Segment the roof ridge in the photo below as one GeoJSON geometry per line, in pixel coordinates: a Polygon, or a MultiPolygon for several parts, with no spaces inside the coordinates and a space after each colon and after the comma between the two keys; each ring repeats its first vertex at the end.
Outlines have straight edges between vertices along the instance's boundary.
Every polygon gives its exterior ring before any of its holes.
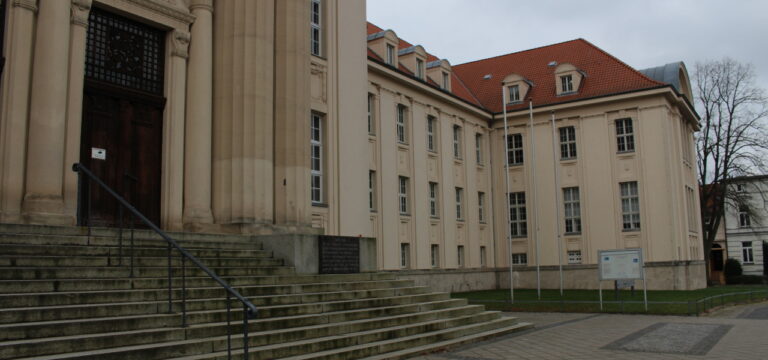
{"type": "Polygon", "coordinates": [[[640,71],[634,68],[618,58],[599,47],[593,44],[587,40],[582,38],[577,39],[580,40],[597,50],[608,56],[630,70],[639,75],[643,78],[656,84],[661,85],[668,85],[667,83],[661,82],[653,79],[647,76],[640,71]]]}
{"type": "Polygon", "coordinates": [[[568,40],[556,43],[545,45],[540,46],[524,50],[516,51],[508,53],[471,61],[459,64],[453,65],[453,67],[456,67],[469,64],[487,60],[498,58],[506,56],[519,54],[527,52],[541,49],[554,46],[576,41],[580,40],[587,41],[581,38],[575,38],[577,39],[568,40]]]}

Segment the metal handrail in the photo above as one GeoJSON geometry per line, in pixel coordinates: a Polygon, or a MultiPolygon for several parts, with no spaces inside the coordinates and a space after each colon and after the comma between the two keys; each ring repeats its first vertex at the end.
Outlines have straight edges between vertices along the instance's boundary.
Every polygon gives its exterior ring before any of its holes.
{"type": "MultiPolygon", "coordinates": [[[[225,289],[227,296],[227,315],[228,357],[231,358],[231,333],[229,328],[231,318],[230,313],[230,297],[234,297],[242,303],[244,312],[243,321],[243,343],[244,359],[248,360],[248,320],[256,318],[258,311],[257,307],[206,266],[169,236],[121,196],[83,165],[75,162],[72,167],[73,171],[78,173],[78,192],[83,191],[84,182],[81,175],[85,174],[89,179],[97,184],[112,196],[121,205],[120,212],[121,227],[120,232],[120,259],[122,263],[122,207],[126,208],[132,215],[136,217],[168,243],[168,262],[169,292],[168,296],[169,306],[169,312],[172,312],[172,286],[171,251],[174,247],[182,256],[182,326],[187,327],[186,312],[186,259],[188,259],[196,266],[225,289]]],[[[131,276],[133,276],[133,221],[131,221],[131,276]]],[[[88,208],[88,226],[90,235],[90,188],[89,186],[88,208]]]]}

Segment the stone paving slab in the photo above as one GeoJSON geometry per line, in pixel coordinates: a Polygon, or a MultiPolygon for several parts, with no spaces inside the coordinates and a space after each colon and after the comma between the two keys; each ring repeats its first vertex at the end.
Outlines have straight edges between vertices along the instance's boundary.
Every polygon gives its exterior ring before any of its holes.
{"type": "Polygon", "coordinates": [[[412,358],[412,360],[487,360],[515,359],[578,359],[590,360],[611,359],[644,360],[667,359],[693,359],[702,360],[715,359],[764,360],[768,358],[768,320],[761,318],[763,311],[768,312],[768,302],[724,309],[708,316],[693,317],[605,314],[527,313],[509,313],[522,321],[533,322],[536,328],[455,349],[451,351],[412,358]],[[609,347],[625,338],[625,345],[660,328],[664,330],[631,345],[630,349],[609,347]],[[681,345],[684,351],[664,352],[659,351],[676,347],[670,343],[681,345]],[[667,336],[669,341],[661,342],[667,336]]]}

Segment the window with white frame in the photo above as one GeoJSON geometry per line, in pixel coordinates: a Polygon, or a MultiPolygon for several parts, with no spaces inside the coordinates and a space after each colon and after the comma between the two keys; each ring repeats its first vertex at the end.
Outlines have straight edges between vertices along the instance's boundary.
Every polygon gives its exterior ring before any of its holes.
{"type": "Polygon", "coordinates": [[[582,262],[582,255],[580,250],[577,250],[573,251],[568,251],[568,263],[571,264],[581,264],[582,262]]]}
{"type": "Polygon", "coordinates": [[[742,262],[746,264],[750,264],[754,263],[753,250],[751,241],[745,241],[741,243],[742,245],[742,262]]]}
{"type": "Polygon", "coordinates": [[[512,264],[515,265],[526,265],[527,263],[527,254],[525,253],[513,253],[512,256],[512,264]]]}
{"type": "Polygon", "coordinates": [[[429,182],[429,204],[430,216],[435,218],[439,216],[438,199],[439,194],[438,191],[438,184],[434,182],[429,182]]]}
{"type": "Polygon", "coordinates": [[[436,120],[434,116],[427,116],[427,150],[431,152],[436,152],[437,145],[436,142],[436,120]]]}
{"type": "Polygon", "coordinates": [[[424,78],[425,70],[424,61],[420,59],[416,59],[417,67],[416,75],[418,78],[423,80],[424,78]]]}
{"type": "Polygon", "coordinates": [[[524,192],[517,192],[515,193],[509,193],[509,205],[510,209],[509,213],[510,219],[510,234],[514,237],[518,237],[527,236],[527,218],[525,194],[524,192]]]}
{"type": "Polygon", "coordinates": [[[408,139],[407,136],[407,107],[401,104],[397,104],[397,120],[396,124],[397,130],[396,128],[397,141],[402,144],[407,144],[408,139]]]}
{"type": "Polygon", "coordinates": [[[563,127],[559,128],[560,136],[560,140],[561,160],[575,159],[577,156],[577,151],[576,138],[575,127],[570,126],[568,127],[563,127]]]}
{"type": "Polygon", "coordinates": [[[751,221],[749,213],[749,207],[744,205],[740,205],[742,206],[739,206],[739,226],[744,228],[745,227],[750,227],[751,225],[751,221]]]}
{"type": "Polygon", "coordinates": [[[457,247],[458,267],[464,267],[465,265],[465,261],[464,246],[462,245],[458,245],[457,247]]]}
{"type": "Polygon", "coordinates": [[[401,268],[405,269],[410,268],[410,247],[408,243],[401,243],[401,268]]]}
{"type": "Polygon", "coordinates": [[[571,234],[581,233],[580,203],[579,191],[578,187],[563,188],[564,217],[565,221],[565,232],[571,234]]]}
{"type": "Polygon", "coordinates": [[[574,92],[572,75],[564,75],[560,77],[562,93],[574,92]]]}
{"type": "Polygon", "coordinates": [[[485,193],[483,192],[478,192],[478,220],[481,224],[485,222],[485,193]]]}
{"type": "Polygon", "coordinates": [[[374,106],[374,102],[375,100],[374,95],[369,93],[367,102],[368,108],[368,114],[367,118],[368,122],[368,131],[369,135],[375,135],[375,129],[374,106]]]}
{"type": "Polygon", "coordinates": [[[618,152],[633,152],[635,149],[633,123],[631,118],[622,118],[615,121],[616,128],[617,144],[617,148],[618,152]]]}
{"type": "Polygon", "coordinates": [[[387,44],[386,47],[386,63],[389,65],[394,66],[395,64],[395,56],[396,56],[395,52],[395,48],[392,44],[387,44]]]}
{"type": "Polygon", "coordinates": [[[316,113],[312,113],[311,118],[311,200],[312,204],[321,204],[323,200],[323,145],[322,141],[323,133],[322,129],[323,125],[323,121],[322,115],[316,113]]]}
{"type": "Polygon", "coordinates": [[[507,137],[508,163],[510,165],[519,165],[524,163],[523,154],[523,145],[522,134],[512,134],[507,137]]]}
{"type": "Polygon", "coordinates": [[[320,0],[311,0],[311,54],[317,56],[321,56],[321,5],[320,0]]]}
{"type": "Polygon", "coordinates": [[[487,267],[486,248],[485,246],[480,246],[480,266],[483,267],[487,267]]]}
{"type": "Polygon", "coordinates": [[[409,178],[401,176],[399,178],[399,193],[398,191],[399,199],[399,211],[401,215],[408,215],[409,211],[408,198],[409,178]]]}
{"type": "Polygon", "coordinates": [[[449,87],[449,74],[446,72],[442,72],[442,81],[441,88],[444,89],[448,89],[449,87]]]}
{"type": "Polygon", "coordinates": [[[477,132],[475,136],[476,154],[476,161],[478,165],[482,165],[483,163],[483,154],[482,150],[483,144],[483,138],[482,134],[478,133],[477,132]]]}
{"type": "Polygon", "coordinates": [[[520,96],[520,92],[519,85],[511,85],[513,86],[508,86],[508,103],[514,103],[519,102],[521,101],[520,96]]]}
{"type": "Polygon", "coordinates": [[[463,189],[458,187],[455,188],[456,206],[456,219],[458,220],[462,220],[464,219],[463,214],[463,189]]]}
{"type": "Polygon", "coordinates": [[[434,269],[435,268],[439,267],[439,245],[435,244],[431,244],[431,265],[434,269]]]}
{"type": "Polygon", "coordinates": [[[620,189],[622,212],[622,216],[623,230],[632,231],[640,229],[640,211],[638,187],[637,182],[624,182],[620,183],[620,189]]]}
{"type": "Polygon", "coordinates": [[[375,213],[376,209],[376,172],[370,169],[369,174],[369,182],[368,186],[369,198],[369,210],[375,213]]]}
{"type": "Polygon", "coordinates": [[[458,159],[462,159],[461,144],[461,127],[458,125],[454,125],[453,128],[453,146],[454,158],[458,159]]]}

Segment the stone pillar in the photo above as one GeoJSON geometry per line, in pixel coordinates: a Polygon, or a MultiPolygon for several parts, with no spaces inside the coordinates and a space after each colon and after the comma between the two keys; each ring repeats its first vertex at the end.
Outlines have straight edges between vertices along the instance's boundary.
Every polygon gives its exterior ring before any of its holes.
{"type": "Polygon", "coordinates": [[[190,10],[196,19],[191,28],[191,41],[190,45],[187,82],[186,123],[184,182],[184,211],[183,218],[185,224],[209,224],[213,222],[213,218],[211,210],[212,147],[213,65],[213,7],[212,0],[192,0],[190,10]]]}
{"type": "Polygon", "coordinates": [[[64,183],[64,195],[65,213],[70,216],[76,217],[77,204],[78,200],[77,193],[78,177],[76,173],[68,170],[70,165],[80,161],[80,154],[82,119],[83,89],[84,79],[88,21],[92,0],[72,0],[71,15],[71,30],[70,34],[71,40],[67,116],[66,123],[64,183]]]}
{"type": "Polygon", "coordinates": [[[62,224],[73,223],[74,219],[64,216],[63,197],[63,171],[65,171],[64,156],[68,87],[70,19],[71,1],[41,0],[38,17],[32,73],[32,90],[30,103],[29,132],[27,149],[26,186],[23,209],[26,221],[36,223],[47,223],[62,224]]]}
{"type": "Polygon", "coordinates": [[[166,95],[168,100],[166,104],[163,128],[163,139],[161,209],[161,224],[164,229],[175,231],[182,230],[184,172],[185,97],[186,89],[188,47],[191,37],[187,31],[174,30],[169,33],[170,62],[166,76],[166,95]]]}
{"type": "Polygon", "coordinates": [[[29,97],[34,31],[35,12],[37,12],[37,0],[18,0],[7,3],[6,26],[6,43],[7,55],[2,77],[2,114],[0,114],[0,223],[21,223],[21,209],[24,193],[24,182],[27,132],[29,109],[29,97]]]}
{"type": "Polygon", "coordinates": [[[310,199],[309,186],[310,168],[309,163],[310,155],[309,138],[310,98],[310,77],[309,66],[310,62],[309,43],[309,2],[302,0],[280,0],[275,3],[275,98],[274,111],[275,171],[274,178],[275,224],[286,224],[310,225],[311,219],[309,209],[310,199]]]}

